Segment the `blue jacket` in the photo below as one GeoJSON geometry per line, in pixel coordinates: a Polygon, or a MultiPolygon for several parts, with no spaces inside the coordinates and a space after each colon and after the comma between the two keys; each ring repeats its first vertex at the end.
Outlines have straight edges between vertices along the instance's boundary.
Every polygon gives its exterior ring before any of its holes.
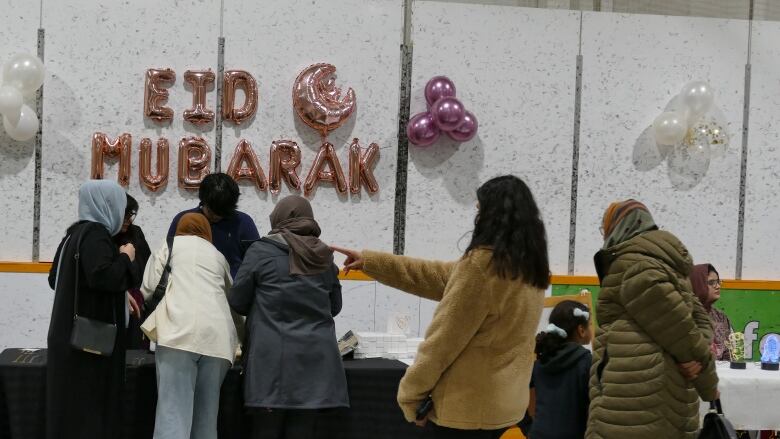
{"type": "Polygon", "coordinates": [[[535,362],[530,386],[535,387],[536,407],[530,437],[534,439],[571,439],[584,438],[588,414],[589,400],[588,387],[592,357],[591,352],[575,342],[567,342],[547,363],[535,362]]]}
{"type": "MultiPolygon", "coordinates": [[[[260,239],[259,234],[254,222],[250,216],[237,210],[235,215],[224,218],[218,222],[211,224],[213,245],[224,255],[230,266],[231,275],[234,279],[243,258],[244,251],[249,245],[253,241],[260,239]]],[[[168,237],[174,236],[180,217],[187,213],[202,213],[201,208],[196,206],[196,208],[180,212],[174,218],[170,226],[168,233],[168,237]]]]}

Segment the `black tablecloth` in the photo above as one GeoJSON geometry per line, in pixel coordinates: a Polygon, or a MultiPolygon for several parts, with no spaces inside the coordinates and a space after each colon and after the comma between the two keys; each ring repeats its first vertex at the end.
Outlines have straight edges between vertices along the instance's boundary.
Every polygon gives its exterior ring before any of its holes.
{"type": "MultiPolygon", "coordinates": [[[[351,405],[351,409],[336,409],[322,414],[317,427],[317,438],[327,439],[354,438],[425,438],[431,433],[426,429],[420,429],[406,423],[396,403],[398,384],[407,367],[399,361],[382,359],[348,360],[344,361],[351,405]]],[[[45,439],[45,382],[46,350],[26,351],[19,349],[6,349],[0,355],[0,439],[45,439]]],[[[154,355],[141,351],[129,351],[127,355],[126,384],[124,403],[124,437],[130,439],[152,438],[156,399],[154,355]]],[[[251,423],[243,406],[242,375],[239,367],[234,367],[229,372],[222,386],[218,429],[220,439],[248,438],[251,423]]]]}

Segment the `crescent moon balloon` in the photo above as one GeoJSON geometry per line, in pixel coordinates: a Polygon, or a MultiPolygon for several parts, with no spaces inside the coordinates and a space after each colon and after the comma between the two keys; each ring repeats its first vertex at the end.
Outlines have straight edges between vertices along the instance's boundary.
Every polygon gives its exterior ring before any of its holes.
{"type": "Polygon", "coordinates": [[[335,66],[325,63],[318,63],[308,67],[299,74],[294,83],[292,95],[295,112],[305,124],[318,131],[324,136],[340,126],[349,119],[356,107],[356,97],[353,89],[349,88],[343,98],[341,89],[336,86],[334,77],[336,70],[335,66]]]}

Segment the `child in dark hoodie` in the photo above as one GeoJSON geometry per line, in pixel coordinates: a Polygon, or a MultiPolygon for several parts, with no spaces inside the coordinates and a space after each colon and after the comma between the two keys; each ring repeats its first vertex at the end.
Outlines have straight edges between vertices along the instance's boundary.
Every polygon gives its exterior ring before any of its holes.
{"type": "Polygon", "coordinates": [[[535,399],[535,408],[530,434],[530,439],[570,439],[583,438],[585,434],[589,402],[588,386],[591,363],[591,352],[582,346],[589,344],[592,338],[589,308],[578,302],[567,300],[556,305],[549,317],[549,324],[546,330],[537,335],[535,352],[538,356],[533,369],[531,385],[534,389],[535,399]]]}

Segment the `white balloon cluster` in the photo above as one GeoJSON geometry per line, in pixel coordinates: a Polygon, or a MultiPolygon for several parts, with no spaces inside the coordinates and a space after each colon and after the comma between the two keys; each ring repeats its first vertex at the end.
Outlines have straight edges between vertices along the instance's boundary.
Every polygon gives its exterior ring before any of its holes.
{"type": "Polygon", "coordinates": [[[724,152],[729,140],[722,123],[715,117],[708,116],[708,112],[713,108],[714,94],[710,85],[702,81],[693,81],[686,84],[675,99],[676,105],[664,112],[656,118],[653,124],[656,142],[661,145],[682,145],[699,149],[718,146],[718,152],[724,152]]]}
{"type": "Polygon", "coordinates": [[[38,57],[27,54],[15,54],[3,66],[2,84],[0,82],[0,113],[3,117],[3,125],[8,135],[13,139],[19,141],[25,141],[34,137],[38,130],[39,126],[38,116],[33,108],[24,103],[24,98],[33,96],[38,88],[44,83],[44,67],[42,62],[38,57]]]}

